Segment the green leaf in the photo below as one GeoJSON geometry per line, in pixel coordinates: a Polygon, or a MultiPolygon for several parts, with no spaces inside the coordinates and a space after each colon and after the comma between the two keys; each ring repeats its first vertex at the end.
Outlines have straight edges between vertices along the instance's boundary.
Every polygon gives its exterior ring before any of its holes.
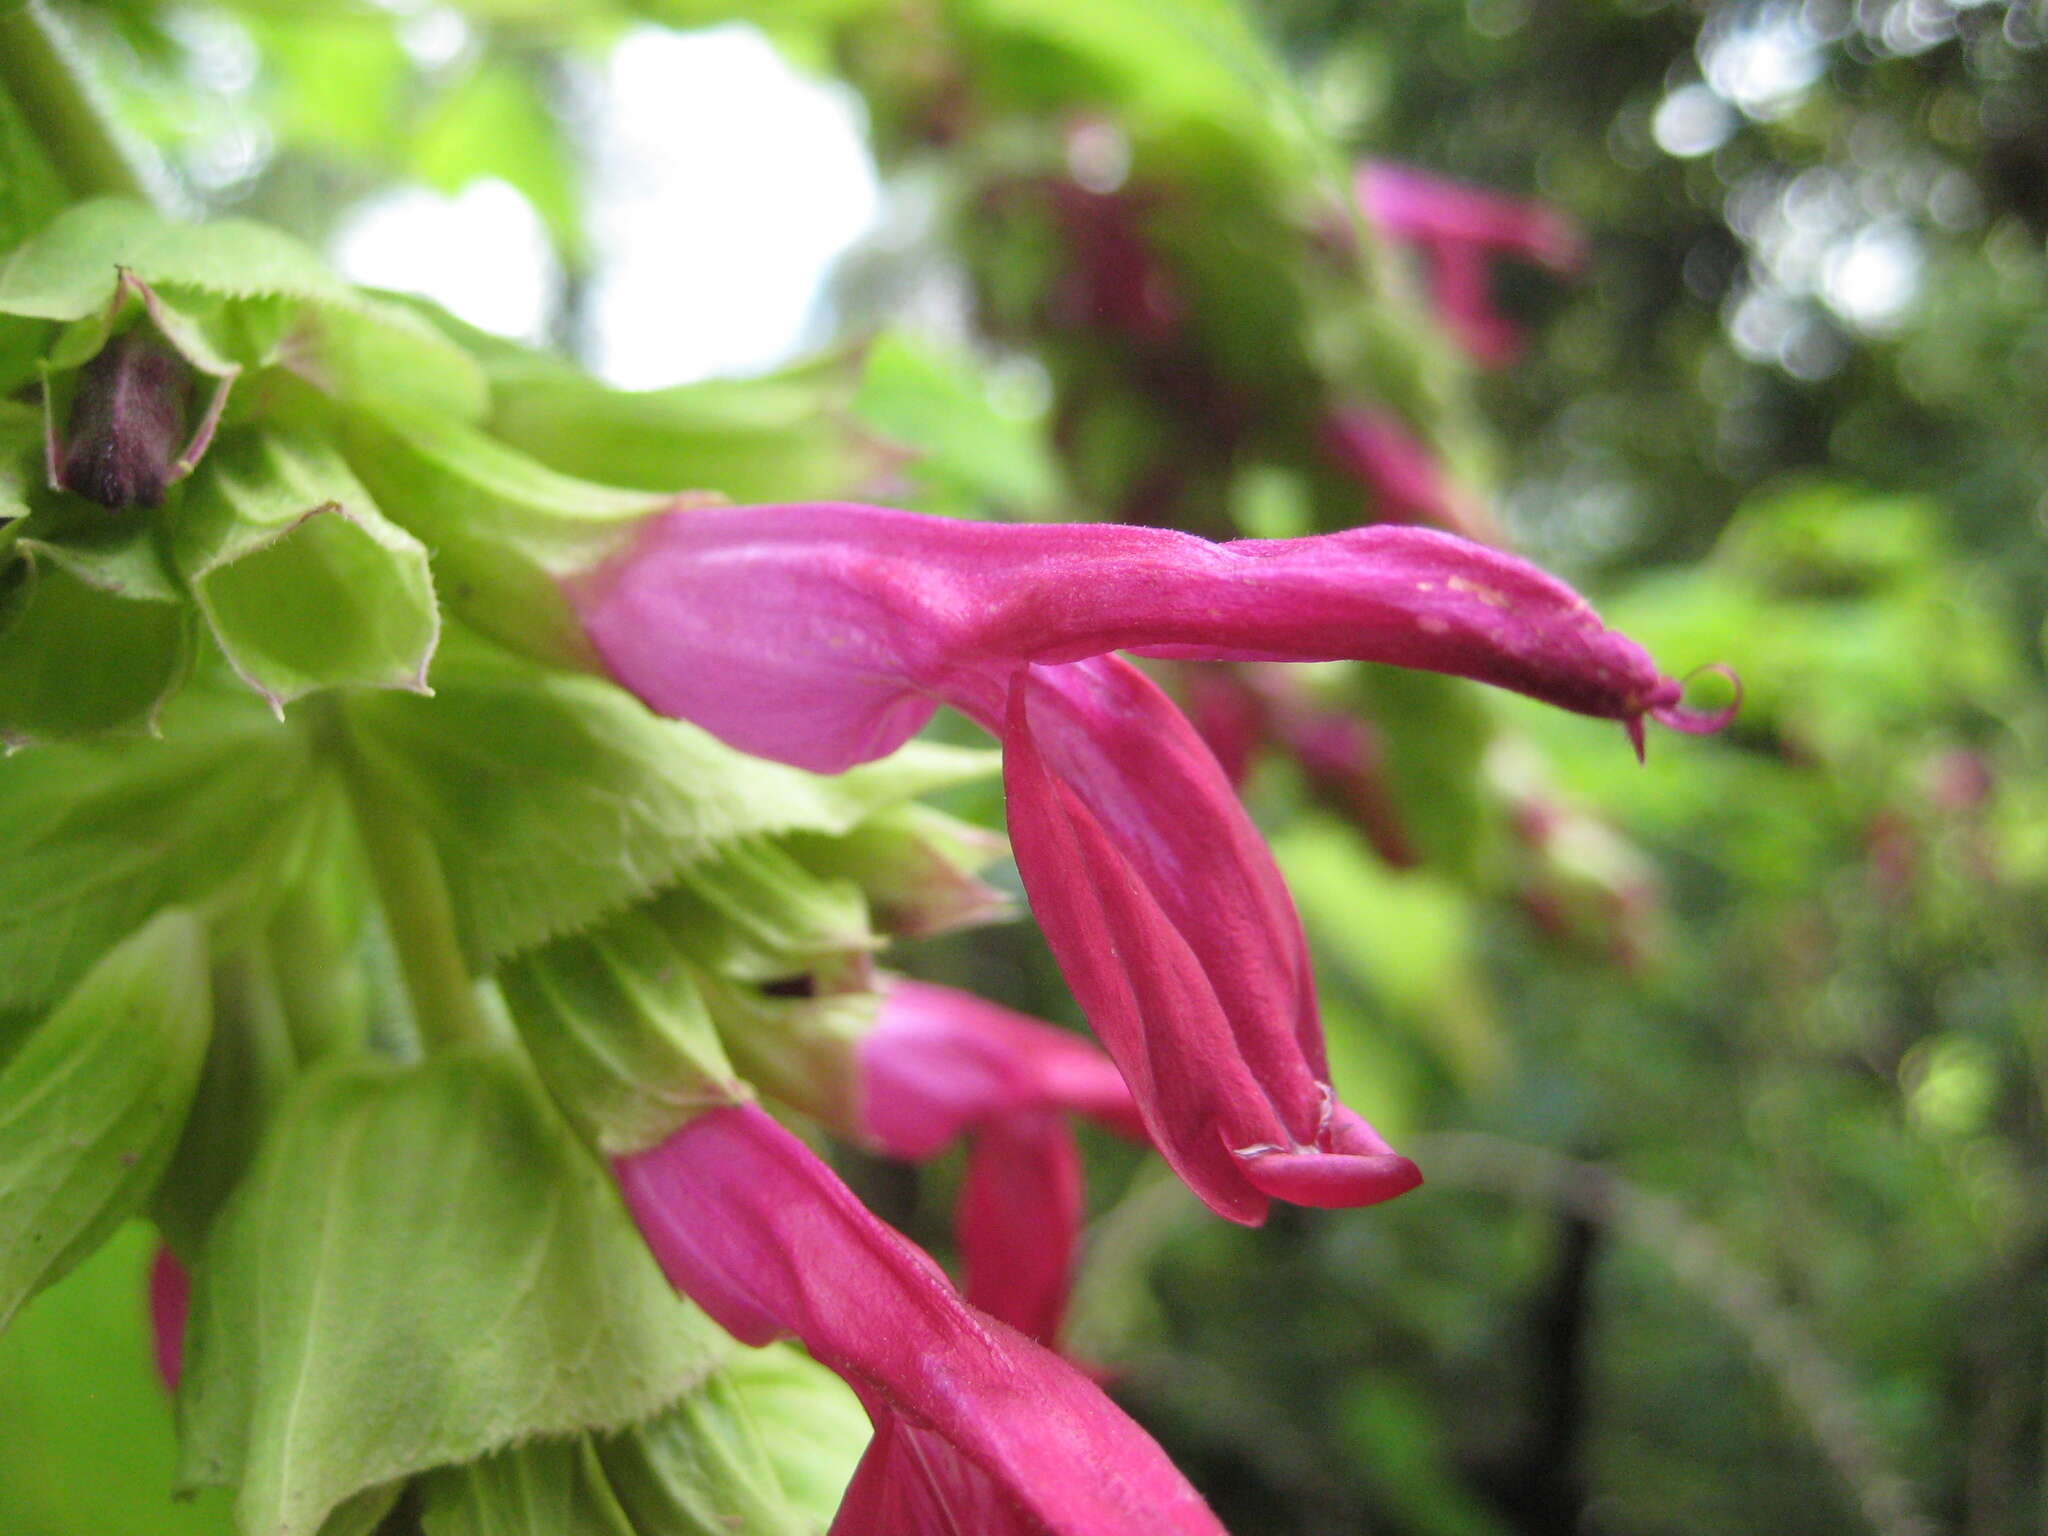
{"type": "MultiPolygon", "coordinates": [[[[858,1044],[874,1025],[881,1001],[873,990],[847,990],[847,978],[832,979],[835,988],[813,996],[781,997],[693,965],[691,975],[725,1046],[744,1077],[767,1094],[851,1135],[858,1127],[858,1082],[854,1059],[858,1044]]],[[[672,935],[686,948],[694,933],[685,930],[672,935]]]]}
{"type": "Polygon", "coordinates": [[[561,939],[527,952],[500,969],[498,980],[525,1044],[556,1102],[606,1155],[622,1155],[654,1145],[701,1111],[745,1096],[682,957],[657,923],[638,911],[624,914],[589,935],[561,939]]]}
{"type": "Polygon", "coordinates": [[[420,1527],[425,1536],[631,1536],[669,1536],[670,1526],[635,1526],[622,1510],[587,1439],[544,1441],[515,1448],[463,1466],[435,1471],[420,1482],[420,1527]]]}
{"type": "Polygon", "coordinates": [[[708,490],[736,503],[773,503],[853,497],[886,466],[880,447],[834,426],[846,418],[851,381],[843,359],[833,355],[774,374],[743,380],[717,380],[652,391],[611,389],[569,366],[501,353],[492,371],[492,431],[556,470],[598,481],[668,494],[708,490]]]}
{"type": "Polygon", "coordinates": [[[744,756],[688,725],[659,719],[609,683],[539,667],[451,630],[434,666],[432,701],[388,692],[351,697],[345,704],[362,756],[408,803],[437,845],[466,941],[480,958],[496,959],[595,923],[673,883],[682,870],[720,845],[750,834],[796,830],[844,832],[883,806],[991,772],[996,754],[914,743],[889,759],[828,779],[744,756]]]}
{"type": "Polygon", "coordinates": [[[98,516],[95,528],[79,533],[60,527],[79,507],[69,506],[26,521],[14,551],[20,558],[0,576],[7,589],[0,597],[0,741],[13,747],[76,740],[114,732],[146,732],[155,727],[160,709],[183,680],[191,658],[188,609],[162,571],[145,519],[98,516]]]}
{"type": "MultiPolygon", "coordinates": [[[[596,1443],[612,1492],[639,1532],[678,1536],[722,1536],[735,1530],[767,1536],[820,1536],[831,1519],[832,1507],[807,1496],[809,1480],[829,1484],[839,1464],[852,1471],[843,1454],[850,1443],[855,1461],[868,1438],[866,1417],[854,1408],[854,1425],[835,1424],[829,1414],[842,1403],[828,1390],[816,1394],[827,1418],[823,1425],[806,1425],[795,1458],[825,1464],[797,1486],[801,1496],[792,1497],[761,1419],[768,1416],[771,1430],[785,1432],[794,1427],[776,1421],[789,1406],[769,1378],[766,1391],[750,1391],[746,1376],[727,1368],[660,1418],[596,1443]]],[[[734,1356],[735,1367],[751,1356],[734,1356]]]]}
{"type": "Polygon", "coordinates": [[[216,1225],[197,1279],[184,1398],[185,1481],[240,1484],[237,1510],[245,1531],[310,1536],[333,1507],[353,1494],[435,1466],[466,1462],[533,1437],[620,1428],[656,1413],[702,1381],[730,1345],[721,1331],[674,1296],[633,1227],[608,1177],[548,1106],[521,1062],[481,1050],[396,1069],[356,1063],[307,1075],[279,1115],[257,1163],[216,1225]]]}
{"type": "Polygon", "coordinates": [[[276,870],[307,799],[311,766],[302,733],[275,723],[252,697],[193,688],[166,710],[162,739],[40,748],[0,759],[0,1007],[46,1004],[71,986],[101,953],[163,906],[249,900],[276,870]]]}
{"type": "Polygon", "coordinates": [[[393,418],[353,412],[343,423],[343,444],[351,463],[392,516],[432,546],[453,608],[466,622],[531,656],[560,664],[598,670],[594,653],[560,587],[558,578],[596,564],[630,539],[640,519],[662,509],[669,500],[571,479],[468,427],[427,417],[393,418]]]}
{"type": "Polygon", "coordinates": [[[174,530],[174,557],[219,645],[237,674],[276,709],[314,691],[346,685],[424,690],[427,666],[438,637],[439,614],[426,552],[411,535],[388,523],[334,450],[317,440],[251,432],[216,449],[192,483],[174,530]]]}
{"type": "Polygon", "coordinates": [[[1014,912],[1008,895],[976,878],[976,873],[1007,852],[1007,841],[999,835],[920,803],[889,807],[840,836],[796,832],[785,839],[784,847],[814,875],[853,881],[864,894],[876,924],[893,936],[918,937],[1004,920],[1014,912]]]}
{"type": "Polygon", "coordinates": [[[880,946],[868,923],[866,904],[859,887],[850,880],[815,876],[774,841],[760,836],[737,839],[679,871],[678,885],[658,898],[652,907],[657,921],[673,932],[687,934],[690,955],[722,974],[738,980],[768,982],[809,971],[817,962],[880,946]]]}
{"type": "Polygon", "coordinates": [[[762,1349],[736,1352],[721,1369],[722,1376],[737,1389],[774,1464],[785,1495],[820,1528],[829,1525],[871,1435],[871,1425],[855,1394],[838,1377],[793,1346],[778,1344],[762,1349]]]}
{"type": "Polygon", "coordinates": [[[217,352],[243,366],[262,366],[288,358],[293,371],[339,397],[469,418],[480,416],[488,398],[483,375],[460,348],[410,307],[358,292],[330,272],[311,250],[279,231],[243,219],[180,225],[134,203],[113,199],[75,205],[0,262],[0,314],[92,323],[103,332],[108,305],[123,269],[155,290],[161,307],[189,319],[184,334],[170,327],[182,351],[217,352]]]}
{"type": "Polygon", "coordinates": [[[141,204],[120,199],[102,199],[76,205],[14,250],[0,265],[0,313],[64,320],[84,319],[105,305],[123,267],[149,284],[170,284],[224,297],[275,295],[337,303],[351,302],[354,293],[306,246],[277,230],[248,220],[230,219],[195,225],[171,222],[141,204]]]}
{"type": "Polygon", "coordinates": [[[29,121],[7,92],[0,89],[0,250],[13,246],[58,213],[68,199],[62,179],[45,154],[29,121]]]}
{"type": "Polygon", "coordinates": [[[211,1017],[204,929],[191,912],[167,911],[108,952],[0,1071],[0,1330],[31,1295],[63,1275],[104,1241],[146,1199],[176,1142],[204,1056],[211,1017]]]}
{"type": "Polygon", "coordinates": [[[169,1244],[187,1264],[196,1262],[214,1218],[255,1155],[267,1123],[298,1065],[265,954],[253,949],[217,965],[213,976],[214,1022],[189,1115],[150,1210],[169,1244]]]}

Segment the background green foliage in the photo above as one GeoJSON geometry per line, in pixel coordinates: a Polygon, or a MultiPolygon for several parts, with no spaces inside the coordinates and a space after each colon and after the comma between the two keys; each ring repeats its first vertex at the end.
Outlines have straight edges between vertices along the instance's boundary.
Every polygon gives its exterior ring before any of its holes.
{"type": "MultiPolygon", "coordinates": [[[[984,516],[1148,516],[1213,533],[1340,527],[1371,509],[1312,452],[1315,411],[1360,397],[1391,404],[1496,511],[1515,545],[1578,581],[1668,665],[1725,660],[1744,676],[1746,707],[1718,739],[1659,739],[1640,769],[1611,729],[1449,684],[1334,670],[1318,692],[1375,720],[1420,867],[1394,870],[1282,760],[1263,761],[1247,790],[1295,889],[1318,956],[1340,1090],[1422,1163],[1430,1183],[1388,1208],[1330,1216],[1282,1209],[1260,1232],[1226,1227],[1122,1148],[1089,1144],[1100,1215],[1074,1334],[1241,1536],[1363,1530],[1430,1535],[2040,1530],[2048,1411],[2048,918],[2048,701],[2042,686],[2048,414],[2048,14],[2029,2],[1272,1],[1244,14],[1218,0],[843,0],[829,5],[646,4],[655,22],[760,21],[799,60],[859,85],[885,169],[936,192],[922,238],[855,258],[838,289],[846,345],[774,377],[623,396],[540,354],[436,320],[486,360],[492,426],[553,469],[652,491],[710,486],[742,499],[887,495],[928,510],[984,516]],[[1593,255],[1581,283],[1503,268],[1496,298],[1530,327],[1515,367],[1475,377],[1430,323],[1402,254],[1371,241],[1331,269],[1312,242],[1356,155],[1396,159],[1556,204],[1582,223],[1593,255]],[[1068,179],[1074,125],[1115,124],[1141,236],[1184,305],[1170,344],[1133,341],[1050,304],[1075,259],[1040,194],[1068,179]],[[1891,313],[1859,311],[1826,277],[1879,235],[1918,254],[1918,285],[1891,313]],[[971,337],[872,332],[937,265],[973,295],[971,337]],[[1740,49],[1766,33],[1794,52],[1792,88],[1746,87],[1740,49]]],[[[466,46],[437,64],[407,53],[398,9],[250,3],[169,11],[135,1],[66,9],[129,122],[200,201],[323,240],[352,201],[395,181],[451,190],[494,176],[529,200],[562,263],[553,339],[573,347],[594,246],[576,94],[628,18],[612,5],[470,4],[466,46]],[[210,26],[253,51],[253,88],[224,103],[190,66],[210,26]],[[206,155],[225,127],[269,146],[231,177],[208,177],[206,155]]],[[[0,1527],[29,1536],[225,1530],[225,1500],[167,1507],[170,1422],[144,1371],[139,1238],[132,1232],[29,1307],[0,1345],[0,1527]]],[[[905,965],[1059,1018],[1074,1014],[1028,928],[908,946],[905,965]]],[[[943,1248],[950,1174],[848,1162],[877,1208],[943,1248]]],[[[382,696],[353,711],[431,799],[437,742],[408,734],[409,698],[382,696]]],[[[0,193],[0,243],[49,217],[47,173],[26,150],[0,193]]],[[[186,773],[176,748],[152,748],[123,769],[75,748],[127,806],[130,775],[186,773]]],[[[3,921],[24,970],[88,962],[3,921]]],[[[36,819],[0,806],[0,837],[33,858],[36,819]]],[[[145,876],[182,895],[202,877],[167,857],[145,876]]],[[[448,793],[448,837],[488,805],[448,793]]]]}

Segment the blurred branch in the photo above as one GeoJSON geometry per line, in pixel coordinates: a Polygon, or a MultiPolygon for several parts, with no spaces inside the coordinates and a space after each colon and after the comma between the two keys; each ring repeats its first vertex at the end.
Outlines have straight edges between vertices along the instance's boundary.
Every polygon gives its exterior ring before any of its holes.
{"type": "Polygon", "coordinates": [[[118,195],[148,200],[151,194],[143,176],[93,94],[76,47],[37,0],[0,0],[0,84],[13,98],[42,148],[75,197],[118,195]]]}
{"type": "Polygon", "coordinates": [[[1429,1171],[1430,1182],[1491,1191],[1535,1204],[1557,1205],[1661,1255],[1679,1279],[1708,1302],[1740,1333],[1853,1496],[1864,1517],[1881,1536],[1933,1536],[1939,1527],[1920,1509],[1916,1490],[1892,1468],[1884,1449],[1864,1423],[1848,1384],[1799,1315],[1775,1296],[1765,1276],[1730,1255],[1713,1228],[1689,1215],[1677,1202],[1636,1186],[1605,1168],[1524,1143],[1475,1133],[1417,1138],[1410,1150],[1429,1171]]]}

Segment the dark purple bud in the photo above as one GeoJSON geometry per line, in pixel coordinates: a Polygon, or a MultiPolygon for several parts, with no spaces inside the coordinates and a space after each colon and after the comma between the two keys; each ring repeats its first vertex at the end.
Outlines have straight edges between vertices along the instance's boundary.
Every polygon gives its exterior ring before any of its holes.
{"type": "Polygon", "coordinates": [[[188,366],[170,349],[134,332],[112,338],[81,370],[66,423],[58,484],[113,510],[158,505],[177,472],[179,452],[184,445],[192,379],[188,366]]]}

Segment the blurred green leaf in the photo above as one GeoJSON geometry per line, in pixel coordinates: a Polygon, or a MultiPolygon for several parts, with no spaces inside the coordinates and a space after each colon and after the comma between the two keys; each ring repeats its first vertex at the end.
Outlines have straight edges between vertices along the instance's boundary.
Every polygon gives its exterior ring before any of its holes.
{"type": "Polygon", "coordinates": [[[148,1197],[178,1137],[205,1052],[211,1021],[204,928],[191,913],[172,909],[110,950],[0,1070],[0,1331],[28,1298],[88,1257],[148,1197]]]}

